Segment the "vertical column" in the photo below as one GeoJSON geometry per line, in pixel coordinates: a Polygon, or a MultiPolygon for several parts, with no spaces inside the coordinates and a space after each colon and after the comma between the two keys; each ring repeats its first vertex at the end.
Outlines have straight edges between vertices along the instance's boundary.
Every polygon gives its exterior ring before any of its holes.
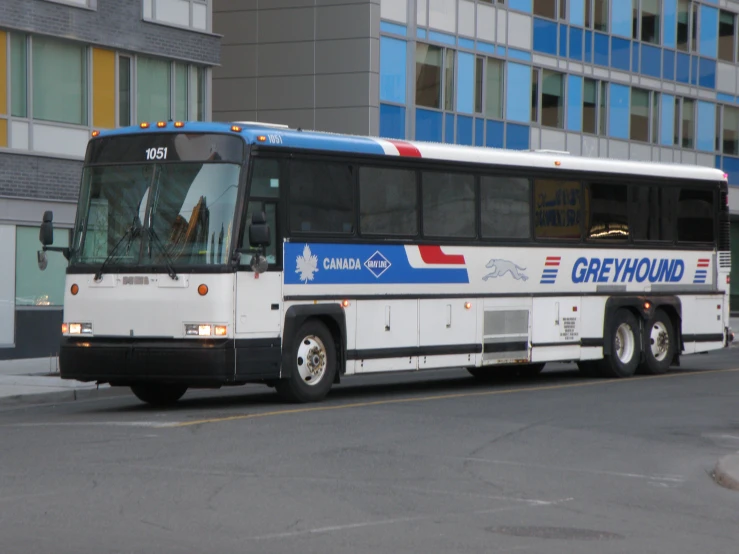
{"type": "Polygon", "coordinates": [[[9,113],[7,98],[8,80],[7,53],[7,33],[0,30],[0,147],[8,147],[8,120],[5,118],[9,113]]]}

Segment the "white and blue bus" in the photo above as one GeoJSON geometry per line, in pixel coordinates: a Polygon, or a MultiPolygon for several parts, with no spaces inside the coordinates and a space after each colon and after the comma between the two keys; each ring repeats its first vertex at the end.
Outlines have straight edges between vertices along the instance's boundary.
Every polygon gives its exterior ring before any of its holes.
{"type": "Polygon", "coordinates": [[[320,401],[339,380],[353,374],[463,367],[480,380],[511,370],[528,375],[539,373],[547,362],[572,361],[586,374],[617,378],[665,372],[683,356],[729,346],[729,224],[727,179],[721,171],[707,168],[578,157],[559,152],[525,152],[337,135],[256,123],[151,122],[135,127],[94,133],[86,153],[73,240],[67,249],[52,247],[53,213],[45,213],[40,235],[45,250],[62,250],[68,258],[60,364],[62,378],[130,387],[139,399],[156,405],[176,402],[188,389],[259,383],[273,386],[286,399],[299,402],[320,401]]]}

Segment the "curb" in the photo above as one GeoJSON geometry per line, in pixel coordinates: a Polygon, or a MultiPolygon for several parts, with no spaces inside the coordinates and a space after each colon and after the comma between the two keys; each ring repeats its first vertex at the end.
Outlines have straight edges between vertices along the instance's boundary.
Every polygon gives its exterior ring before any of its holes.
{"type": "Polygon", "coordinates": [[[119,387],[115,389],[107,385],[102,385],[98,388],[73,389],[26,394],[21,394],[3,397],[0,397],[0,407],[24,406],[25,405],[54,404],[82,400],[87,400],[99,397],[107,397],[120,395],[122,393],[119,387]]]}
{"type": "Polygon", "coordinates": [[[719,485],[732,490],[739,491],[739,453],[735,454],[729,455],[720,458],[715,467],[713,474],[713,478],[719,485]]]}

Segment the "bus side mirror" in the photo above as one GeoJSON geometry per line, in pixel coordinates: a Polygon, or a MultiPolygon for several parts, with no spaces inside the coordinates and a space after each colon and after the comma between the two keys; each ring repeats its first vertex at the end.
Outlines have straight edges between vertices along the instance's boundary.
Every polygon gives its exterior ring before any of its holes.
{"type": "Polygon", "coordinates": [[[270,246],[271,241],[270,236],[270,229],[266,219],[266,214],[262,211],[252,213],[252,220],[249,227],[249,242],[252,247],[265,247],[270,246]]]}
{"type": "Polygon", "coordinates": [[[39,240],[43,246],[48,246],[53,244],[53,211],[45,211],[43,217],[39,234],[39,240]]]}

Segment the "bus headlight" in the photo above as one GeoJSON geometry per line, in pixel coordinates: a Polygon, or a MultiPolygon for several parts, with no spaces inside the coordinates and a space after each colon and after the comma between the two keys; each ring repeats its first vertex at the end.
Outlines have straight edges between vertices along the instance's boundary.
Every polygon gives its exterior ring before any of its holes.
{"type": "MultiPolygon", "coordinates": [[[[81,335],[79,334],[91,335],[93,331],[92,323],[70,323],[67,325],[68,333],[71,335],[81,335]]],[[[64,324],[62,327],[64,333],[64,324]]]]}

